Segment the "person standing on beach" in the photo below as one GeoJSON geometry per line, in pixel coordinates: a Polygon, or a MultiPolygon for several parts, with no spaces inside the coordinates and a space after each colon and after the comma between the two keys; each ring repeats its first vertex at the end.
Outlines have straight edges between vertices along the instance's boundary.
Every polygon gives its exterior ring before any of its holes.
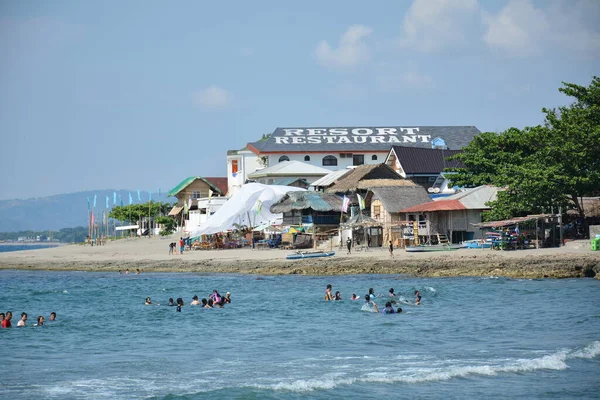
{"type": "Polygon", "coordinates": [[[348,254],[351,254],[352,239],[349,236],[346,242],[348,251],[347,255],[348,254]]]}
{"type": "Polygon", "coordinates": [[[180,238],[179,242],[180,250],[180,254],[183,254],[184,252],[184,248],[185,244],[184,243],[183,238],[180,238]]]}
{"type": "Polygon", "coordinates": [[[392,241],[390,239],[389,244],[389,251],[391,258],[394,258],[393,250],[394,252],[394,250],[392,241]]]}
{"type": "Polygon", "coordinates": [[[173,243],[169,243],[169,253],[167,254],[172,255],[173,253],[173,243]]]}

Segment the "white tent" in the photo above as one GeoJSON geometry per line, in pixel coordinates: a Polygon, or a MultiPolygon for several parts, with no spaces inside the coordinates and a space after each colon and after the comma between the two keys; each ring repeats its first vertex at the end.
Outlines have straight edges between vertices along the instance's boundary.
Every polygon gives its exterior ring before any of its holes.
{"type": "Polygon", "coordinates": [[[233,228],[234,224],[243,225],[250,227],[266,224],[272,224],[282,219],[282,214],[274,214],[270,212],[271,205],[280,200],[287,192],[305,190],[305,189],[295,187],[274,185],[267,185],[256,183],[250,183],[242,186],[240,190],[233,195],[222,207],[197,229],[190,232],[190,236],[195,237],[204,234],[211,234],[225,231],[233,228]]]}

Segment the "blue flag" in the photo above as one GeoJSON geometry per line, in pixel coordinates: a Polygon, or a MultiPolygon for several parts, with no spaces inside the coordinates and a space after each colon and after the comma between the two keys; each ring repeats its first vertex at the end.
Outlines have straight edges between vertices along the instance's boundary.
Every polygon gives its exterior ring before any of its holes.
{"type": "Polygon", "coordinates": [[[110,208],[109,207],[109,197],[110,196],[106,195],[106,209],[110,208]]]}
{"type": "Polygon", "coordinates": [[[93,202],[93,206],[95,209],[97,202],[97,196],[95,193],[93,202]]]}
{"type": "Polygon", "coordinates": [[[158,191],[158,195],[160,198],[161,194],[161,190],[159,187],[158,191]]]}
{"type": "Polygon", "coordinates": [[[90,209],[90,197],[87,197],[87,206],[89,212],[90,209]]]}
{"type": "Polygon", "coordinates": [[[113,204],[116,204],[117,202],[117,194],[114,190],[113,195],[113,204]]]}
{"type": "Polygon", "coordinates": [[[150,191],[148,191],[149,197],[149,201],[153,200],[152,199],[152,192],[150,191]]]}
{"type": "Polygon", "coordinates": [[[133,203],[133,199],[131,194],[129,191],[129,204],[131,205],[133,203]]]}
{"type": "Polygon", "coordinates": [[[123,205],[123,201],[120,194],[119,197],[120,206],[123,207],[124,203],[123,205]]]}
{"type": "Polygon", "coordinates": [[[138,188],[137,193],[138,201],[142,201],[141,200],[140,190],[138,188]]]}

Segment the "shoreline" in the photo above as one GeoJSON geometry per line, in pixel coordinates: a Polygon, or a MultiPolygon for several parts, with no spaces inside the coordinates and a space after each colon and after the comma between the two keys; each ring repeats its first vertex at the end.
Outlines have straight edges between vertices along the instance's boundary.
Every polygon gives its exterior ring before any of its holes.
{"type": "Polygon", "coordinates": [[[594,277],[600,280],[600,252],[591,252],[588,241],[569,242],[568,246],[560,248],[501,251],[463,249],[449,252],[409,253],[401,249],[396,252],[394,259],[390,258],[387,249],[381,250],[377,248],[367,252],[359,252],[349,255],[335,248],[337,254],[333,257],[296,260],[285,260],[290,251],[276,249],[264,250],[241,249],[221,250],[198,250],[186,252],[182,255],[168,255],[168,244],[171,238],[139,238],[109,243],[103,246],[65,245],[42,249],[0,253],[0,269],[27,270],[115,272],[128,269],[132,272],[138,268],[143,272],[167,272],[228,273],[262,275],[289,275],[293,274],[321,276],[365,274],[399,274],[418,277],[487,277],[492,276],[533,279],[550,278],[571,278],[594,277]]]}

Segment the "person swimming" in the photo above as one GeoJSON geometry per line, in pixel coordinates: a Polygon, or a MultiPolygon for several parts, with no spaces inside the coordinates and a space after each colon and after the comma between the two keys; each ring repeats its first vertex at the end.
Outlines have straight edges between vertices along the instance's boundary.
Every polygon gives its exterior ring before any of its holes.
{"type": "Polygon", "coordinates": [[[169,298],[168,302],[168,306],[175,306],[175,304],[173,298],[169,298]]]}
{"type": "Polygon", "coordinates": [[[351,300],[356,300],[360,299],[360,296],[355,295],[357,294],[352,294],[351,300]]]}
{"type": "Polygon", "coordinates": [[[394,291],[394,288],[390,288],[389,291],[389,296],[391,297],[395,297],[397,296],[394,291]]]}
{"type": "Polygon", "coordinates": [[[385,307],[382,311],[382,313],[387,314],[391,314],[395,313],[395,311],[393,307],[392,308],[392,303],[388,301],[387,303],[386,301],[385,307]]]}
{"type": "Polygon", "coordinates": [[[152,302],[150,297],[147,297],[144,304],[147,305],[152,305],[152,302]]]}
{"type": "Polygon", "coordinates": [[[419,291],[417,289],[415,292],[415,305],[420,305],[421,300],[421,296],[419,291]]]}
{"type": "Polygon", "coordinates": [[[325,297],[324,295],[325,301],[328,301],[333,300],[332,293],[332,286],[333,285],[329,284],[326,286],[325,297]]]}
{"type": "Polygon", "coordinates": [[[229,304],[231,303],[230,292],[226,292],[226,294],[224,298],[223,297],[223,302],[225,305],[225,303],[229,304]]]}
{"type": "Polygon", "coordinates": [[[402,313],[403,311],[401,307],[398,307],[396,313],[402,313]]]}
{"type": "Polygon", "coordinates": [[[365,297],[365,304],[364,304],[362,309],[366,311],[376,312],[380,312],[379,311],[377,304],[373,301],[371,300],[371,296],[368,294],[366,294],[365,297]]]}
{"type": "Polygon", "coordinates": [[[336,291],[334,298],[334,300],[342,300],[341,295],[339,291],[336,291]]]}
{"type": "Polygon", "coordinates": [[[203,308],[211,308],[213,307],[209,305],[207,299],[205,298],[203,298],[202,301],[203,308]]]}
{"type": "Polygon", "coordinates": [[[177,306],[176,310],[177,312],[181,312],[181,308],[184,304],[183,299],[181,298],[177,298],[177,306]]]}
{"type": "Polygon", "coordinates": [[[373,298],[377,297],[374,292],[374,289],[373,288],[369,288],[369,293],[368,293],[371,299],[375,299],[373,298]]]}
{"type": "Polygon", "coordinates": [[[43,326],[44,324],[44,317],[40,315],[40,316],[37,317],[37,323],[33,325],[35,326],[43,326]]]}
{"type": "Polygon", "coordinates": [[[190,305],[199,305],[201,304],[199,300],[198,301],[198,297],[199,296],[195,295],[193,297],[192,303],[191,301],[190,305]]]}

